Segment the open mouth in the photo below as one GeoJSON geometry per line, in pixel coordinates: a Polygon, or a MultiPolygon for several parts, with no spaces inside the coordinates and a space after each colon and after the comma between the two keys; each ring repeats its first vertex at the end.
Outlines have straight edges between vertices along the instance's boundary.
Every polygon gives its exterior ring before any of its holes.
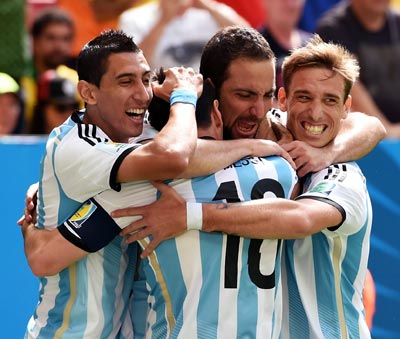
{"type": "Polygon", "coordinates": [[[251,121],[241,121],[236,124],[236,129],[239,135],[250,137],[254,136],[257,130],[259,125],[257,122],[251,121]]]}
{"type": "Polygon", "coordinates": [[[143,109],[130,109],[124,112],[131,118],[140,120],[142,119],[145,112],[145,110],[143,109]]]}
{"type": "Polygon", "coordinates": [[[323,133],[327,127],[326,125],[316,125],[305,122],[304,123],[303,121],[302,126],[309,134],[315,135],[319,135],[323,133]]]}

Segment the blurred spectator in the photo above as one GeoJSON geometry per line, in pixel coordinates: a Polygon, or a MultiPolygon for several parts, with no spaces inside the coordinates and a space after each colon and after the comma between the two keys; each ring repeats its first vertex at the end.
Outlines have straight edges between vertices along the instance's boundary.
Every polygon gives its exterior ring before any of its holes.
{"type": "Polygon", "coordinates": [[[22,101],[20,93],[20,88],[17,82],[9,75],[5,73],[0,73],[0,135],[19,134],[23,132],[24,124],[24,118],[22,105],[22,101]]]}
{"type": "Polygon", "coordinates": [[[75,23],[76,29],[76,35],[73,43],[72,52],[72,56],[76,59],[83,46],[90,40],[102,32],[103,30],[111,28],[117,28],[119,15],[124,11],[135,5],[137,3],[143,3],[147,1],[143,0],[69,0],[56,0],[56,5],[68,12],[75,23]]]}
{"type": "Polygon", "coordinates": [[[312,34],[308,32],[300,30],[297,26],[303,10],[305,0],[264,0],[264,5],[267,15],[267,19],[263,26],[259,28],[260,33],[265,37],[276,57],[276,84],[277,90],[283,86],[281,68],[284,58],[289,55],[291,50],[305,45],[306,41],[312,34]]]}
{"type": "Polygon", "coordinates": [[[80,102],[75,82],[59,74],[54,70],[48,70],[41,75],[38,84],[38,101],[34,111],[34,117],[31,132],[33,134],[49,134],[52,129],[60,125],[70,116],[72,112],[80,107],[80,102]]]}
{"type": "Polygon", "coordinates": [[[31,29],[32,58],[31,75],[21,78],[20,82],[25,94],[26,102],[25,113],[29,126],[32,122],[33,107],[36,105],[37,91],[37,81],[43,72],[50,69],[58,69],[62,64],[62,72],[69,75],[70,79],[77,79],[77,75],[74,69],[64,66],[69,64],[71,53],[72,43],[74,36],[74,24],[71,17],[64,11],[56,7],[49,7],[42,10],[34,19],[31,29]]]}
{"type": "Polygon", "coordinates": [[[265,23],[265,13],[264,9],[263,0],[217,0],[229,6],[233,9],[246,20],[247,20],[252,27],[256,29],[265,23]]]}
{"type": "Polygon", "coordinates": [[[400,137],[400,96],[398,92],[400,84],[400,14],[390,8],[390,0],[351,0],[341,2],[325,14],[318,24],[317,31],[324,40],[340,43],[357,56],[361,67],[360,81],[356,83],[352,90],[352,109],[376,116],[380,119],[386,128],[388,137],[400,137]]]}
{"type": "Polygon", "coordinates": [[[128,10],[121,14],[119,27],[128,34],[133,36],[136,42],[143,51],[150,65],[154,68],[163,67],[167,68],[179,65],[191,67],[198,71],[202,50],[205,44],[220,27],[231,25],[248,25],[247,21],[240,16],[231,7],[213,0],[162,0],[153,2],[128,10]]]}

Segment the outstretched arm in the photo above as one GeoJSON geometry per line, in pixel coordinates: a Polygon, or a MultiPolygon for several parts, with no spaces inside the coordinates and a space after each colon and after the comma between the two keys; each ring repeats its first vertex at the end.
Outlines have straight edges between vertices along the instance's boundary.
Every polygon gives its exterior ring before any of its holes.
{"type": "Polygon", "coordinates": [[[149,255],[160,242],[183,233],[188,229],[196,229],[200,222],[203,231],[208,232],[217,231],[252,238],[284,238],[288,239],[301,238],[330,226],[338,225],[342,220],[342,214],[334,207],[325,203],[310,199],[303,199],[296,201],[280,198],[255,200],[241,203],[211,203],[203,204],[199,214],[198,207],[202,204],[195,204],[196,208],[189,204],[172,188],[162,183],[154,183],[155,187],[162,192],[161,198],[150,205],[123,209],[113,212],[111,217],[119,217],[133,215],[139,215],[143,218],[126,227],[120,234],[127,237],[129,243],[143,238],[152,234],[152,239],[149,245],[142,253],[142,257],[149,255]]]}
{"type": "Polygon", "coordinates": [[[198,139],[196,149],[194,155],[190,160],[189,165],[185,171],[177,177],[182,178],[191,178],[199,176],[208,175],[216,172],[247,156],[254,156],[259,157],[276,155],[282,157],[289,162],[294,169],[296,169],[294,162],[288,152],[283,149],[280,145],[275,142],[270,140],[252,139],[222,140],[208,140],[198,139]]]}
{"type": "Polygon", "coordinates": [[[359,112],[353,112],[348,115],[347,119],[343,119],[342,127],[334,140],[326,146],[322,148],[317,148],[310,146],[303,142],[299,141],[295,141],[282,145],[285,150],[289,152],[296,164],[299,177],[303,177],[310,172],[316,172],[334,163],[357,160],[371,152],[376,145],[386,136],[386,131],[382,124],[377,118],[369,116],[359,112]]]}

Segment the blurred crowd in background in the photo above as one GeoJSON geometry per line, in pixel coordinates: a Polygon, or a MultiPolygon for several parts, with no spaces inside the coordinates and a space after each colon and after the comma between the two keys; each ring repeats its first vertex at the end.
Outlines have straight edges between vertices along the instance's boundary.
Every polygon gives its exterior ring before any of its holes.
{"type": "Polygon", "coordinates": [[[231,25],[248,25],[257,29],[265,36],[276,56],[277,87],[281,86],[280,67],[284,58],[291,50],[304,44],[313,33],[319,33],[323,39],[340,43],[357,56],[361,66],[361,76],[352,93],[354,105],[352,109],[380,117],[388,132],[388,138],[400,138],[400,96],[396,93],[400,85],[400,18],[400,0],[306,0],[102,0],[2,0],[0,4],[1,49],[0,54],[0,135],[23,134],[46,134],[66,120],[73,110],[84,106],[76,92],[77,75],[74,69],[77,56],[86,42],[107,28],[121,29],[131,35],[143,51],[152,68],[179,66],[190,66],[197,70],[203,46],[219,27],[231,25]]]}

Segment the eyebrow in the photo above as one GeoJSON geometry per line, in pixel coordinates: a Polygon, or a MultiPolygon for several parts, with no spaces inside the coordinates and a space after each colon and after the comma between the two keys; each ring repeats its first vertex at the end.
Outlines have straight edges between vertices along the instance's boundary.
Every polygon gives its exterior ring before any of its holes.
{"type": "MultiPolygon", "coordinates": [[[[301,90],[297,90],[292,93],[296,94],[312,94],[312,91],[307,90],[303,89],[299,89],[301,90]]],[[[326,97],[335,98],[340,100],[341,98],[340,96],[332,93],[324,93],[323,95],[326,97]]]]}
{"type": "MultiPolygon", "coordinates": [[[[133,73],[123,73],[118,75],[117,75],[116,79],[120,79],[125,77],[129,77],[138,78],[137,74],[133,73]]],[[[150,74],[151,74],[151,70],[147,70],[140,76],[142,77],[146,76],[150,74]]]]}

